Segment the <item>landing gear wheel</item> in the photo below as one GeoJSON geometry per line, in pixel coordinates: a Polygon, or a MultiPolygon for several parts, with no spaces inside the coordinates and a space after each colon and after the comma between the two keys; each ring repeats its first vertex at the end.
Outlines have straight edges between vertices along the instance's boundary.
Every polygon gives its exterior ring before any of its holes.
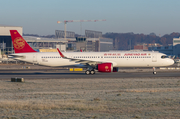
{"type": "Polygon", "coordinates": [[[152,73],[155,75],[158,73],[154,72],[152,73]]]}
{"type": "Polygon", "coordinates": [[[94,72],[96,71],[92,70],[90,72],[92,75],[96,73],[94,72]]]}
{"type": "Polygon", "coordinates": [[[91,73],[88,69],[87,71],[86,69],[85,74],[89,75],[91,73]]]}
{"type": "Polygon", "coordinates": [[[157,68],[153,67],[153,74],[156,75],[156,71],[154,70],[157,68]]]}

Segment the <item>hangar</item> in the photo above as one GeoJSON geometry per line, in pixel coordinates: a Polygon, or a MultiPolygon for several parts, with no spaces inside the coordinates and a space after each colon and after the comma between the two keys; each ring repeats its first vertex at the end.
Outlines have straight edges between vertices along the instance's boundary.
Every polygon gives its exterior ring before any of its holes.
{"type": "Polygon", "coordinates": [[[9,54],[13,52],[13,48],[11,38],[9,29],[10,30],[16,30],[22,35],[23,28],[22,27],[14,26],[6,26],[0,25],[0,44],[1,54],[9,54]]]}

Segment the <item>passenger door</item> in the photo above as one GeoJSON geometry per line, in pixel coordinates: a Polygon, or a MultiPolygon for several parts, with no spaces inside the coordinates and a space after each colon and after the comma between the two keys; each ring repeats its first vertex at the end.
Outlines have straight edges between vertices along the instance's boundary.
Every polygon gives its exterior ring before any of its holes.
{"type": "Polygon", "coordinates": [[[157,54],[156,53],[152,53],[152,62],[157,62],[157,54]]]}

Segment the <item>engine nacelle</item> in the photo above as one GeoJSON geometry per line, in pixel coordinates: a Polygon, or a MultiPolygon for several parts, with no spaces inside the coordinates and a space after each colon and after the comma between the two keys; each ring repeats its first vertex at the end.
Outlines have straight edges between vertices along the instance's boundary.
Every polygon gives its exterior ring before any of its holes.
{"type": "Polygon", "coordinates": [[[113,68],[112,63],[101,63],[103,64],[98,64],[97,66],[97,70],[100,72],[112,72],[113,70],[113,68]]]}

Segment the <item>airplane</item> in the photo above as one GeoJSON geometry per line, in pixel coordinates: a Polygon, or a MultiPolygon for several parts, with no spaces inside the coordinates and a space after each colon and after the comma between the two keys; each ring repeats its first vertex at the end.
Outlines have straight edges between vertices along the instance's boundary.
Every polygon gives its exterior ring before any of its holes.
{"type": "Polygon", "coordinates": [[[31,48],[28,44],[18,32],[17,30],[10,30],[12,41],[14,48],[15,53],[14,54],[10,54],[9,57],[14,58],[12,59],[28,62],[35,64],[47,66],[58,67],[76,67],[74,66],[87,68],[85,72],[85,74],[95,74],[95,71],[110,73],[111,72],[118,72],[118,68],[121,67],[152,67],[153,69],[153,74],[156,74],[155,67],[168,66],[174,64],[174,60],[173,60],[166,55],[162,53],[150,51],[133,52],[131,51],[110,52],[63,52],[63,53],[58,49],[57,48],[58,52],[38,52],[31,48]]]}

